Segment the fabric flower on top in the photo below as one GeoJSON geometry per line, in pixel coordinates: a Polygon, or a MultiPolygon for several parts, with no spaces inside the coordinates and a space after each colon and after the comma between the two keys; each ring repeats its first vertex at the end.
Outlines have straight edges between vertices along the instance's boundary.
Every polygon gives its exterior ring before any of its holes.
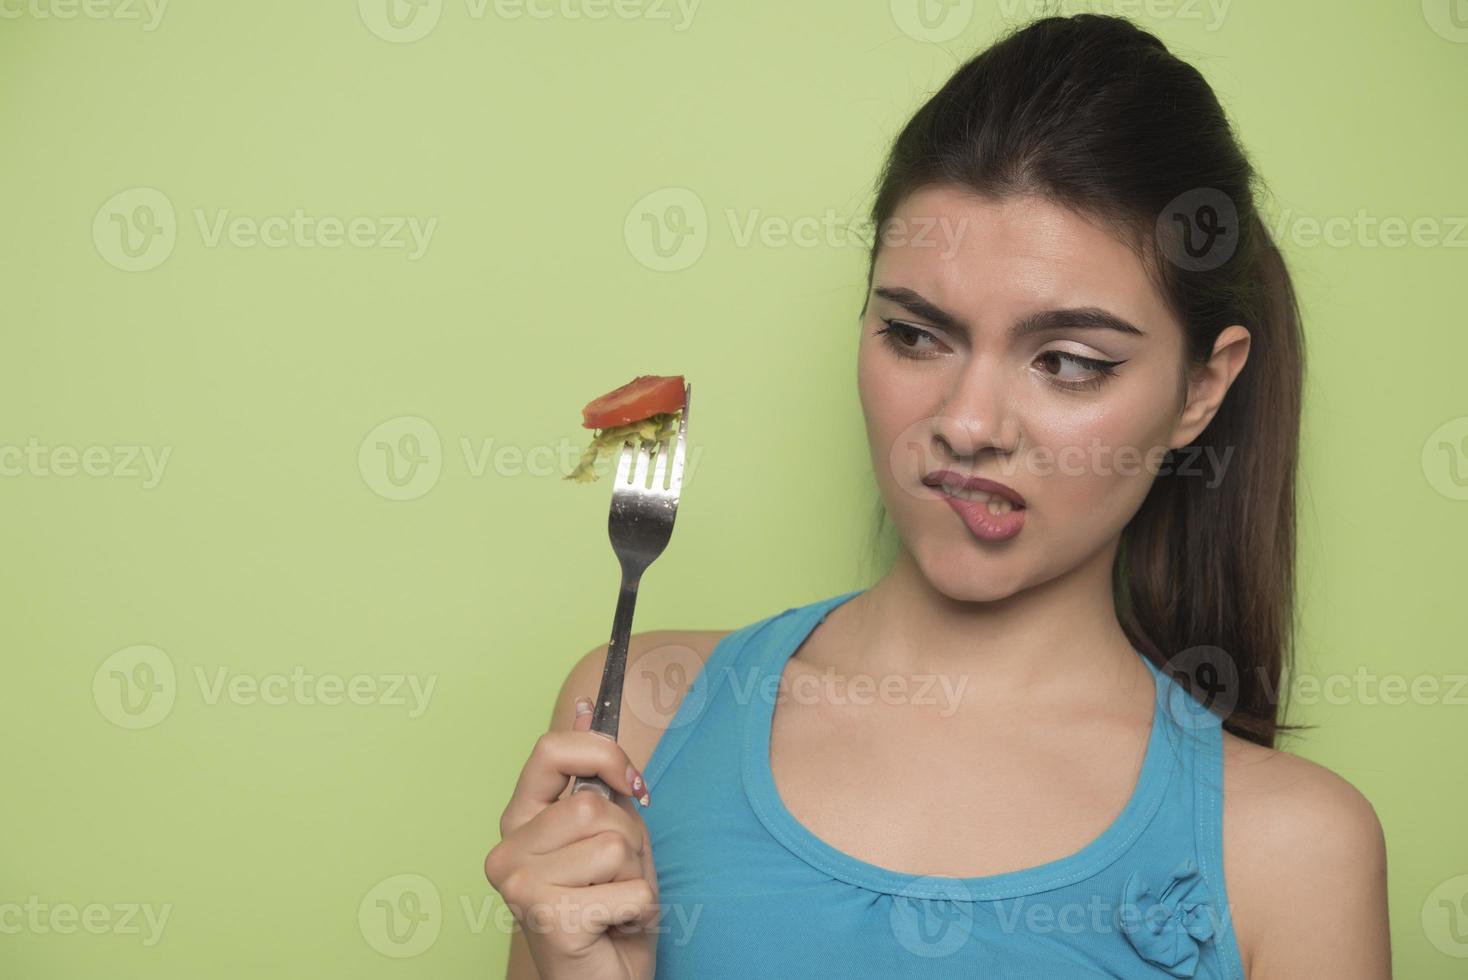
{"type": "Polygon", "coordinates": [[[1119,913],[1120,927],[1133,947],[1142,958],[1181,978],[1194,977],[1200,957],[1200,945],[1212,939],[1215,932],[1214,910],[1206,886],[1194,861],[1189,857],[1179,864],[1159,889],[1143,877],[1140,871],[1133,871],[1125,881],[1119,913]]]}

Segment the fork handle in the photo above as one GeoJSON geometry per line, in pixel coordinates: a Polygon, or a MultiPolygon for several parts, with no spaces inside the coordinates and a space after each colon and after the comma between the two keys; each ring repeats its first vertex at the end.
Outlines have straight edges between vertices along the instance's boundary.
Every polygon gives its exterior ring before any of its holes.
{"type": "MultiPolygon", "coordinates": [[[[615,741],[618,734],[623,687],[632,624],[640,576],[631,578],[624,574],[614,617],[613,625],[597,701],[593,713],[590,730],[615,741]]],[[[606,782],[597,776],[577,776],[573,782],[572,794],[589,788],[609,800],[613,799],[613,792],[606,782]]]]}
{"type": "Polygon", "coordinates": [[[582,791],[591,791],[609,801],[614,801],[615,794],[609,785],[598,776],[577,776],[573,784],[572,794],[582,791]]]}

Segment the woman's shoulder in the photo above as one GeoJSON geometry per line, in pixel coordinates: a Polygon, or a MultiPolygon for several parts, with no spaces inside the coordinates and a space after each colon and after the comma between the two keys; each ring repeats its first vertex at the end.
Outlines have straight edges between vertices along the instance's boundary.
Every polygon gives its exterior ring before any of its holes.
{"type": "MultiPolygon", "coordinates": [[[[629,640],[618,740],[638,769],[645,769],[663,732],[667,729],[688,690],[720,641],[734,630],[659,629],[634,633],[629,640]]],[[[582,655],[570,670],[557,699],[556,718],[569,718],[578,695],[595,700],[600,686],[608,644],[603,643],[582,655]]]]}
{"type": "Polygon", "coordinates": [[[1223,740],[1225,834],[1238,842],[1237,854],[1269,857],[1269,866],[1276,874],[1282,865],[1302,864],[1334,857],[1349,857],[1356,863],[1384,851],[1382,827],[1372,804],[1351,782],[1329,768],[1288,751],[1264,747],[1224,731],[1223,740]]]}
{"type": "Polygon", "coordinates": [[[1223,863],[1231,913],[1245,963],[1252,979],[1308,975],[1388,976],[1384,961],[1379,972],[1369,972],[1386,944],[1386,853],[1383,829],[1372,804],[1352,783],[1330,769],[1287,751],[1264,747],[1224,732],[1223,863]]]}

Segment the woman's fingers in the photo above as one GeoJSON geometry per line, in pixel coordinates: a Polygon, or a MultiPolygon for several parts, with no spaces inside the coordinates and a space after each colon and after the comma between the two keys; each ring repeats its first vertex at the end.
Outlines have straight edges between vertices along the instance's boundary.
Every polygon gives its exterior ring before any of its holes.
{"type": "Polygon", "coordinates": [[[619,833],[634,851],[642,851],[646,837],[642,820],[619,803],[606,800],[597,793],[586,791],[570,795],[544,808],[518,829],[514,837],[527,854],[546,854],[610,829],[619,833]]]}
{"type": "Polygon", "coordinates": [[[643,861],[639,848],[617,830],[607,830],[582,839],[557,850],[533,857],[537,877],[549,884],[569,888],[578,888],[610,882],[630,880],[643,877],[643,861]]]}
{"type": "Polygon", "coordinates": [[[561,890],[549,901],[535,900],[521,901],[506,894],[505,899],[526,932],[535,937],[528,940],[532,946],[542,945],[555,955],[582,961],[590,947],[601,940],[608,930],[620,926],[632,933],[655,923],[660,915],[655,887],[643,878],[561,890]]]}
{"type": "Polygon", "coordinates": [[[646,879],[637,879],[594,885],[571,893],[581,902],[583,907],[599,907],[608,910],[610,924],[636,922],[645,925],[656,920],[658,913],[658,896],[656,887],[646,879]]]}
{"type": "MultiPolygon", "coordinates": [[[[550,731],[540,736],[531,752],[501,819],[501,837],[508,836],[559,799],[573,776],[598,776],[616,792],[625,795],[634,795],[633,780],[640,778],[627,754],[614,740],[585,728],[590,722],[590,712],[577,714],[573,730],[550,731]]],[[[635,796],[645,793],[645,785],[640,783],[635,796]]]]}

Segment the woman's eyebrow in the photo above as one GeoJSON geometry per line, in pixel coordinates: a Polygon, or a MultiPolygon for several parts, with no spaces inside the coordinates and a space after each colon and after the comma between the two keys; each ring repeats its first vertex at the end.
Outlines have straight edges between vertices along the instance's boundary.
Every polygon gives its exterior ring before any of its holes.
{"type": "MultiPolygon", "coordinates": [[[[1028,315],[1011,328],[1011,336],[1017,338],[1036,333],[1069,329],[1107,329],[1134,336],[1146,336],[1143,331],[1128,321],[1098,306],[1047,310],[1028,315]]],[[[932,322],[940,327],[968,337],[971,331],[969,326],[963,318],[942,309],[911,289],[903,287],[878,287],[873,288],[874,294],[903,306],[910,312],[932,322]]]]}

